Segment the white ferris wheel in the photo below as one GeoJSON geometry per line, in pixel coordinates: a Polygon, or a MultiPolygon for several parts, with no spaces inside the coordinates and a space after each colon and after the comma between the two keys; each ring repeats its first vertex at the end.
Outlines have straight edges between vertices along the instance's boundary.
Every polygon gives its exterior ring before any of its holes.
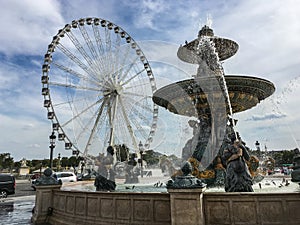
{"type": "Polygon", "coordinates": [[[152,96],[156,88],[155,80],[150,66],[144,54],[132,37],[120,27],[110,21],[99,18],[85,18],[73,21],[58,31],[49,45],[44,58],[44,63],[42,67],[42,94],[44,98],[44,105],[47,109],[47,118],[52,121],[52,130],[58,134],[58,140],[65,142],[65,149],[79,152],[85,157],[97,155],[109,146],[124,144],[134,151],[138,151],[140,141],[145,149],[149,149],[156,128],[158,116],[158,106],[153,103],[152,96]]]}

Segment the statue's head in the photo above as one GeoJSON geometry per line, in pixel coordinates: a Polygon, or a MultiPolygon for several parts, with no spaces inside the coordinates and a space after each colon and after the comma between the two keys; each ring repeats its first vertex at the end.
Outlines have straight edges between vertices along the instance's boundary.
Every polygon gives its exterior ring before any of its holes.
{"type": "Polygon", "coordinates": [[[112,146],[108,146],[107,148],[107,152],[111,155],[114,155],[114,148],[112,146]]]}
{"type": "Polygon", "coordinates": [[[183,173],[184,176],[186,176],[190,174],[191,174],[192,170],[192,166],[190,162],[188,161],[186,161],[182,167],[181,169],[183,173]]]}

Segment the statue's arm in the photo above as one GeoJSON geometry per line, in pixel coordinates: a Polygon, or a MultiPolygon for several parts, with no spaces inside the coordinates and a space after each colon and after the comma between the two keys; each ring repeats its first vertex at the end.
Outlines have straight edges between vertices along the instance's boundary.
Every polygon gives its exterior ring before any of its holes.
{"type": "Polygon", "coordinates": [[[243,145],[240,146],[243,152],[243,156],[245,160],[249,161],[250,160],[250,156],[248,152],[246,147],[243,145]]]}

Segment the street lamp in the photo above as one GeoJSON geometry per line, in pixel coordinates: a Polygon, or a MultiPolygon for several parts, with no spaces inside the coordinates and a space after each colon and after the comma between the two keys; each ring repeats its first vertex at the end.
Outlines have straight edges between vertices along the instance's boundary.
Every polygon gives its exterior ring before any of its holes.
{"type": "Polygon", "coordinates": [[[260,157],[260,144],[257,140],[255,143],[256,149],[258,151],[259,159],[260,157]]]}
{"type": "Polygon", "coordinates": [[[144,148],[143,150],[143,145],[141,141],[139,143],[140,160],[141,170],[141,177],[143,177],[143,152],[144,148]]]}
{"type": "Polygon", "coordinates": [[[60,171],[60,163],[61,157],[60,153],[58,153],[58,157],[57,170],[60,171]]]}
{"type": "Polygon", "coordinates": [[[55,141],[56,137],[54,132],[51,132],[53,133],[49,136],[50,142],[49,149],[50,147],[50,167],[52,170],[53,166],[53,150],[55,147],[55,141]]]}

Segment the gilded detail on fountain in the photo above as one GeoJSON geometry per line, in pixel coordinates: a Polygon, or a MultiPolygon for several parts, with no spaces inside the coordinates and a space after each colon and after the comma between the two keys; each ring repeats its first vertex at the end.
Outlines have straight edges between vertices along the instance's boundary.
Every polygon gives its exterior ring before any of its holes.
{"type": "MultiPolygon", "coordinates": [[[[190,162],[193,168],[192,175],[202,179],[209,185],[225,185],[226,168],[228,164],[224,158],[224,151],[231,148],[228,146],[233,146],[235,140],[239,140],[241,148],[247,150],[245,144],[235,130],[235,126],[238,121],[233,118],[233,114],[245,111],[255,106],[261,101],[273,94],[275,90],[274,84],[267,80],[251,76],[229,75],[225,75],[221,62],[233,56],[238,51],[238,44],[231,40],[214,36],[213,30],[206,25],[199,31],[197,39],[180,46],[177,53],[178,58],[186,62],[198,65],[197,73],[190,79],[177,82],[166,86],[156,91],[153,96],[153,101],[160,106],[165,108],[171,112],[179,115],[191,117],[189,124],[193,129],[193,137],[186,144],[182,151],[182,158],[190,162]]],[[[247,164],[247,171],[253,178],[258,176],[256,171],[258,162],[254,157],[244,157],[247,164]]],[[[183,174],[179,170],[174,176],[183,174]]]]}

